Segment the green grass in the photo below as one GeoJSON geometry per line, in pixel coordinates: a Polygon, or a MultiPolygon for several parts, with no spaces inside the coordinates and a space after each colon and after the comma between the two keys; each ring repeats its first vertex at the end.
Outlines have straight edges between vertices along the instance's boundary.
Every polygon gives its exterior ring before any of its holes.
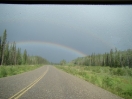
{"type": "Polygon", "coordinates": [[[41,66],[43,65],[17,65],[15,66],[0,66],[0,78],[9,76],[18,74],[32,70],[33,70],[40,67],[41,66]]]}
{"type": "Polygon", "coordinates": [[[94,66],[56,66],[56,67],[65,71],[69,73],[77,76],[87,81],[92,83],[109,91],[126,99],[132,99],[132,69],[126,68],[112,68],[108,67],[94,66]]]}

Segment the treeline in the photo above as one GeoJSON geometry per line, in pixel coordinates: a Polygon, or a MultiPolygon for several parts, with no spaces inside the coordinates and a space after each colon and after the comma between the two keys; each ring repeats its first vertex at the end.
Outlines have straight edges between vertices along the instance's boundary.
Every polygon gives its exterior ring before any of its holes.
{"type": "Polygon", "coordinates": [[[27,65],[42,64],[47,64],[48,62],[47,60],[39,56],[29,56],[26,50],[26,48],[22,54],[21,49],[16,47],[16,43],[14,42],[9,44],[9,42],[7,42],[7,36],[6,29],[1,37],[0,35],[0,65],[27,65]]]}
{"type": "Polygon", "coordinates": [[[132,68],[132,49],[130,49],[123,51],[117,50],[115,47],[115,50],[111,49],[110,52],[102,54],[97,54],[93,53],[90,55],[85,57],[81,57],[76,59],[72,61],[73,64],[78,65],[94,66],[103,66],[118,67],[126,67],[126,66],[130,68],[132,68]]]}

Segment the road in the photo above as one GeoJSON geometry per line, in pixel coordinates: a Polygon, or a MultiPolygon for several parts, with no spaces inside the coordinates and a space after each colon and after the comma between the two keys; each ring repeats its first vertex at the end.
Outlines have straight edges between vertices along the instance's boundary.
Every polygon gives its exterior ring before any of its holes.
{"type": "Polygon", "coordinates": [[[74,76],[58,69],[53,66],[46,65],[48,66],[43,66],[35,70],[20,74],[8,77],[2,78],[0,78],[0,99],[122,99],[122,98],[111,93],[103,89],[92,84],[74,76]]]}

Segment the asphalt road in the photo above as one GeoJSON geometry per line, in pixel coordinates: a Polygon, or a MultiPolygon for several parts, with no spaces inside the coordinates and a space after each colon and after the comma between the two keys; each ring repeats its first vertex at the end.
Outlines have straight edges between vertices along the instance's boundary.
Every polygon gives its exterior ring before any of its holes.
{"type": "Polygon", "coordinates": [[[103,89],[85,81],[72,75],[58,69],[52,66],[44,66],[35,70],[28,72],[20,74],[13,76],[2,78],[0,78],[0,99],[122,99],[122,98],[111,93],[103,89]]]}

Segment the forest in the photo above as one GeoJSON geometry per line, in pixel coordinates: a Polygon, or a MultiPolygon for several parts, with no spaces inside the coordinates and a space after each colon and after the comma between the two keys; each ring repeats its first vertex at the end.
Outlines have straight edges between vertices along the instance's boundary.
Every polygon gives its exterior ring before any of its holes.
{"type": "Polygon", "coordinates": [[[72,61],[72,62],[74,65],[78,65],[93,66],[103,66],[118,67],[127,67],[132,68],[132,49],[128,49],[124,51],[117,50],[117,49],[116,47],[113,51],[113,49],[109,50],[111,51],[103,54],[98,54],[92,53],[92,54],[85,57],[80,57],[72,61]]]}
{"type": "Polygon", "coordinates": [[[84,57],[79,57],[75,59],[68,63],[67,64],[65,60],[60,61],[60,63],[58,66],[56,63],[56,67],[60,69],[83,79],[100,87],[113,93],[122,97],[126,99],[132,99],[132,49],[128,49],[123,51],[119,50],[118,51],[116,47],[115,49],[112,49],[108,52],[103,53],[105,54],[97,54],[93,53],[84,57]]]}
{"type": "Polygon", "coordinates": [[[72,74],[93,84],[111,92],[122,97],[126,99],[132,99],[132,49],[128,49],[124,51],[117,50],[117,48],[114,49],[111,49],[110,51],[103,54],[97,54],[93,53],[84,57],[79,57],[75,59],[68,63],[67,64],[65,60],[60,61],[60,65],[56,65],[56,67],[68,73],[72,74]]]}
{"type": "Polygon", "coordinates": [[[16,42],[14,41],[13,43],[9,43],[7,40],[7,36],[6,29],[1,37],[0,35],[0,65],[28,65],[43,64],[47,64],[48,62],[47,60],[39,56],[30,56],[26,50],[25,48],[24,52],[21,52],[21,48],[17,48],[16,46],[16,42]]]}

